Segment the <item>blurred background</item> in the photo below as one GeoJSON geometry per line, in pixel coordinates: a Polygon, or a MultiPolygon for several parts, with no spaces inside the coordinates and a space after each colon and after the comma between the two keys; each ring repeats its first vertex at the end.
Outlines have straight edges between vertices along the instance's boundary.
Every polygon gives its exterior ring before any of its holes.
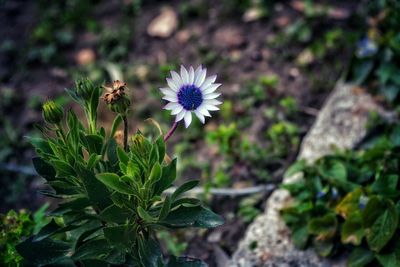
{"type": "MultiPolygon", "coordinates": [[[[398,98],[400,75],[397,71],[400,47],[399,20],[399,3],[394,0],[353,0],[334,1],[298,0],[284,1],[262,0],[212,0],[169,1],[143,0],[75,0],[61,1],[39,0],[0,0],[0,212],[5,213],[10,209],[45,210],[47,199],[36,192],[44,186],[31,167],[34,151],[23,136],[39,136],[34,124],[42,124],[41,105],[47,98],[69,107],[75,107],[63,89],[73,87],[75,78],[87,77],[100,84],[110,84],[115,78],[127,82],[133,105],[130,118],[131,134],[139,128],[144,134],[155,130],[143,120],[151,117],[157,120],[166,133],[174,119],[167,111],[162,110],[164,103],[158,88],[163,87],[170,70],[177,70],[180,64],[197,66],[203,64],[210,74],[218,74],[217,82],[224,84],[221,88],[223,104],[217,113],[203,125],[197,120],[186,130],[181,125],[169,142],[169,154],[178,158],[179,180],[200,179],[205,190],[203,199],[216,212],[224,216],[227,224],[214,230],[170,233],[159,233],[165,250],[176,255],[183,254],[202,258],[213,267],[217,245],[228,255],[234,251],[248,224],[262,211],[267,192],[242,197],[216,196],[207,193],[210,188],[229,188],[238,189],[264,184],[278,185],[286,168],[295,160],[300,142],[315,119],[319,109],[337,81],[343,79],[356,82],[362,90],[370,90],[378,101],[392,107],[398,98]]],[[[100,114],[101,123],[105,128],[112,123],[112,115],[102,104],[100,114]]]]}

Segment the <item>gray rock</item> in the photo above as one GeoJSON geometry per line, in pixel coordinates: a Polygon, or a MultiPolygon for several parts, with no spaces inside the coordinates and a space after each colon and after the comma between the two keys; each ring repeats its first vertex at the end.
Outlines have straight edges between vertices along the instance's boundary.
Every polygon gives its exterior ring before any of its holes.
{"type": "MultiPolygon", "coordinates": [[[[282,267],[291,266],[312,267],[345,266],[345,258],[332,260],[319,257],[312,249],[302,250],[296,249],[290,239],[290,231],[280,217],[280,210],[292,201],[288,191],[279,188],[273,192],[267,201],[265,212],[259,216],[255,220],[249,227],[244,238],[240,243],[228,266],[233,267],[254,267],[258,266],[269,267],[276,266],[282,267]]],[[[319,158],[332,152],[336,149],[349,149],[362,140],[366,133],[366,128],[369,112],[374,111],[383,112],[368,94],[353,85],[338,83],[321,110],[312,128],[303,140],[298,158],[312,162],[319,158]]],[[[291,183],[303,178],[302,172],[290,177],[285,177],[282,183],[291,183]]]]}

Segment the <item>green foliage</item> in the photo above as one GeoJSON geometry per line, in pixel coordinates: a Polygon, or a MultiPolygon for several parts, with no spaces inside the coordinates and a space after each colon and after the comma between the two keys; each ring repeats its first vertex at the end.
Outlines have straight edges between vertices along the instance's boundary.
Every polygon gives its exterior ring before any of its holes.
{"type": "Polygon", "coordinates": [[[268,129],[267,134],[271,141],[271,145],[273,152],[280,156],[284,156],[285,155],[297,147],[299,143],[299,131],[298,126],[288,121],[282,121],[274,124],[268,129]],[[288,144],[289,146],[283,144],[288,144]]]}
{"type": "Polygon", "coordinates": [[[48,205],[46,204],[35,213],[32,215],[28,212],[24,210],[17,212],[11,210],[6,214],[0,214],[0,264],[3,266],[22,266],[23,259],[18,253],[15,247],[21,240],[21,239],[31,235],[40,227],[47,223],[47,219],[43,215],[45,210],[47,209],[48,205]]]}
{"type": "Polygon", "coordinates": [[[371,262],[385,266],[398,266],[399,260],[400,243],[398,242],[400,226],[400,193],[399,189],[400,157],[400,148],[398,142],[396,141],[399,125],[391,125],[386,133],[381,137],[375,140],[374,145],[368,144],[368,148],[352,152],[341,153],[331,156],[325,156],[312,165],[308,165],[301,161],[296,163],[287,172],[287,176],[302,171],[305,178],[296,183],[284,185],[294,197],[296,201],[294,205],[284,209],[282,215],[287,224],[291,228],[293,241],[298,247],[303,248],[311,244],[315,247],[316,251],[323,256],[330,256],[339,251],[351,249],[352,253],[349,258],[349,266],[365,266],[371,262]]]}
{"type": "Polygon", "coordinates": [[[245,223],[249,223],[253,221],[261,212],[259,208],[255,207],[260,201],[260,197],[256,197],[252,196],[254,197],[248,197],[241,200],[239,204],[239,208],[238,215],[242,218],[245,223]]]}
{"type": "MultiPolygon", "coordinates": [[[[155,139],[149,139],[139,132],[132,136],[128,146],[125,150],[118,145],[113,136],[122,119],[118,114],[109,133],[105,129],[97,127],[97,108],[101,89],[88,80],[80,80],[77,84],[78,89],[67,89],[73,99],[83,107],[87,121],[86,125],[80,121],[71,109],[57,128],[46,127],[43,133],[44,138],[30,138],[31,142],[39,157],[32,159],[36,170],[53,189],[42,193],[62,200],[57,209],[51,212],[52,220],[36,234],[25,240],[16,247],[18,252],[30,263],[55,265],[65,263],[79,262],[86,267],[92,263],[117,265],[126,264],[134,266],[171,266],[164,265],[160,247],[154,238],[158,228],[216,227],[223,223],[222,218],[201,205],[199,200],[188,198],[182,198],[183,194],[197,185],[198,181],[189,181],[180,186],[171,196],[166,196],[162,193],[172,185],[176,178],[176,159],[171,161],[166,155],[166,148],[162,135],[155,139]]],[[[183,258],[173,259],[185,266],[202,266],[200,261],[186,265],[183,258]]]]}
{"type": "Polygon", "coordinates": [[[400,67],[399,63],[400,55],[400,35],[397,30],[400,25],[400,6],[398,2],[389,0],[384,0],[380,1],[375,1],[367,6],[366,13],[378,22],[369,28],[365,37],[359,42],[356,56],[353,58],[352,67],[348,78],[358,84],[367,85],[377,93],[381,95],[390,103],[395,103],[399,100],[400,92],[400,67]]]}
{"type": "Polygon", "coordinates": [[[224,154],[228,154],[232,152],[232,141],[233,143],[235,137],[239,135],[238,128],[237,130],[237,125],[234,123],[232,123],[228,125],[220,125],[215,131],[207,133],[207,141],[212,144],[217,143],[219,146],[220,153],[224,154]]]}

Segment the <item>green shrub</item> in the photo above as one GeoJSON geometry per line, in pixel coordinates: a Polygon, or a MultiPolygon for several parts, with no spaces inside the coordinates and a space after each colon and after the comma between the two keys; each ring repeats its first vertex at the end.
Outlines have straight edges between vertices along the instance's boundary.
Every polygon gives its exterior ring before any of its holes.
{"type": "Polygon", "coordinates": [[[314,164],[308,165],[301,161],[294,164],[288,171],[287,175],[291,175],[300,171],[304,172],[304,177],[300,182],[284,185],[295,199],[295,203],[282,211],[283,218],[292,231],[293,242],[300,248],[304,248],[311,244],[321,256],[330,256],[344,250],[351,251],[349,259],[349,266],[365,266],[370,263],[374,266],[400,266],[400,226],[399,222],[400,210],[400,192],[399,188],[400,158],[400,144],[399,140],[400,126],[392,126],[390,131],[376,141],[375,145],[363,150],[338,154],[321,158],[314,164]]]}

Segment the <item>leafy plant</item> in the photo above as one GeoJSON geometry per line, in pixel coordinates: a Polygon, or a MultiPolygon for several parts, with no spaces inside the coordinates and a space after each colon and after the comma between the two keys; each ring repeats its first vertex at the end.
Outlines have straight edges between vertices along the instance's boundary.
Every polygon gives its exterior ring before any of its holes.
{"type": "Polygon", "coordinates": [[[3,266],[22,266],[23,259],[17,252],[15,247],[21,240],[23,238],[35,233],[37,227],[41,227],[45,224],[48,223],[47,219],[42,216],[48,205],[46,204],[32,215],[25,210],[21,210],[17,212],[13,210],[8,211],[7,214],[0,214],[0,264],[3,266]]]}
{"type": "Polygon", "coordinates": [[[373,17],[376,22],[369,28],[364,38],[359,41],[356,53],[354,57],[348,79],[363,85],[369,85],[369,88],[382,95],[388,102],[393,104],[399,99],[400,91],[400,67],[399,63],[400,53],[400,35],[397,30],[400,25],[399,15],[400,15],[399,2],[388,0],[374,2],[368,5],[366,12],[369,16],[373,17]]]}
{"type": "Polygon", "coordinates": [[[128,139],[127,117],[130,102],[124,94],[126,84],[116,81],[103,98],[111,110],[117,113],[111,128],[107,131],[97,125],[97,111],[102,87],[95,85],[87,79],[77,81],[75,89],[67,89],[71,97],[82,106],[86,117],[86,124],[80,121],[72,109],[65,114],[60,106],[50,101],[43,106],[43,115],[48,125],[42,128],[43,138],[29,138],[39,157],[32,159],[36,171],[45,179],[52,190],[40,191],[44,195],[62,200],[57,208],[50,213],[51,221],[36,234],[25,240],[16,247],[19,254],[30,264],[47,265],[69,264],[78,263],[82,266],[98,266],[127,264],[133,266],[178,266],[203,266],[201,261],[170,257],[169,263],[165,263],[155,235],[158,229],[173,229],[190,227],[209,228],[222,224],[222,218],[203,206],[198,199],[183,197],[184,193],[196,186],[198,182],[192,180],[182,184],[170,195],[165,195],[164,191],[171,187],[176,178],[176,159],[171,160],[166,154],[166,146],[162,135],[154,139],[147,138],[139,131],[128,139]],[[124,124],[123,140],[120,145],[114,137],[122,121],[124,124]]]}
{"type": "Polygon", "coordinates": [[[307,165],[301,160],[288,169],[287,175],[291,175],[300,171],[304,172],[304,178],[300,182],[284,185],[296,200],[295,204],[283,210],[282,215],[287,224],[291,228],[293,241],[298,247],[303,248],[311,244],[321,256],[330,256],[345,249],[353,251],[349,258],[349,266],[364,266],[370,264],[385,266],[399,266],[400,246],[399,240],[400,193],[399,189],[400,151],[398,136],[400,129],[400,125],[393,125],[382,137],[375,140],[375,145],[363,150],[338,154],[324,157],[312,165],[307,165]]]}

